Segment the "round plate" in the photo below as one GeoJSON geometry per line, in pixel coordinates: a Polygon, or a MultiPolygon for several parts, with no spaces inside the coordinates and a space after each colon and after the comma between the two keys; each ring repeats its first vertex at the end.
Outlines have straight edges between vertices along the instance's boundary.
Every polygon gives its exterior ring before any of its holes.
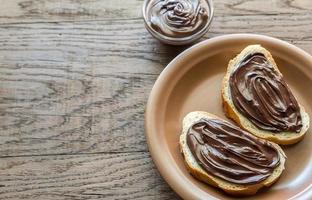
{"type": "MultiPolygon", "coordinates": [[[[145,123],[147,141],[153,159],[160,173],[175,191],[182,197],[186,199],[236,199],[227,195],[220,190],[199,181],[192,177],[186,169],[183,158],[179,149],[179,137],[182,126],[182,119],[188,112],[201,110],[209,112],[226,119],[222,109],[221,98],[221,82],[226,70],[228,62],[246,46],[252,44],[260,44],[270,51],[290,88],[312,118],[312,57],[302,50],[288,43],[271,37],[249,34],[236,34],[217,37],[202,42],[186,50],[177,57],[166,67],[157,80],[150,95],[147,105],[145,123]]],[[[285,170],[278,181],[273,186],[254,195],[249,199],[312,199],[312,128],[310,128],[301,142],[288,147],[283,147],[287,156],[285,170]]]]}

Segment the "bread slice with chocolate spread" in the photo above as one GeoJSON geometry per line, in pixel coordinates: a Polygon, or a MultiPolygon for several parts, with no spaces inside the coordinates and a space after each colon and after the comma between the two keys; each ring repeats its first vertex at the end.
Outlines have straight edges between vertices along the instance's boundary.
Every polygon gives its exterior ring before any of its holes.
{"type": "Polygon", "coordinates": [[[261,138],[283,145],[293,144],[299,141],[303,138],[309,127],[309,117],[304,108],[299,104],[289,88],[269,51],[259,45],[249,45],[242,52],[229,62],[226,74],[223,80],[222,89],[222,97],[225,114],[232,119],[242,128],[261,138]]]}
{"type": "MultiPolygon", "coordinates": [[[[257,138],[254,139],[270,146],[279,158],[278,166],[272,166],[271,173],[263,180],[250,184],[241,184],[232,182],[219,177],[210,170],[205,170],[203,166],[198,161],[194,155],[188,143],[189,132],[192,126],[202,120],[217,120],[222,123],[229,123],[218,117],[209,113],[201,111],[196,111],[188,114],[183,120],[183,127],[179,142],[181,151],[183,155],[188,170],[195,178],[208,184],[219,188],[229,194],[237,196],[246,196],[255,194],[260,188],[269,187],[278,180],[283,171],[286,157],[282,149],[277,144],[264,140],[244,131],[235,125],[231,124],[235,129],[242,131],[243,135],[247,135],[250,138],[257,138]]],[[[236,154],[241,155],[247,160],[252,158],[250,153],[254,150],[252,149],[248,149],[249,143],[245,146],[237,145],[238,152],[232,149],[235,148],[235,143],[231,142],[227,152],[225,156],[221,156],[222,162],[218,163],[212,162],[212,166],[218,166],[215,168],[220,168],[219,164],[225,162],[232,163],[231,157],[228,153],[234,152],[234,159],[236,154]]],[[[254,158],[254,162],[263,162],[258,158],[262,155],[260,154],[247,162],[251,166],[254,158]]],[[[215,138],[220,137],[220,144],[226,141],[226,137],[222,136],[219,134],[209,134],[215,136],[215,138]]],[[[242,167],[229,164],[229,170],[224,172],[225,174],[229,173],[237,167],[242,167]]],[[[224,147],[217,145],[216,149],[221,152],[225,152],[224,147]]],[[[213,144],[211,142],[207,142],[208,146],[201,149],[210,149],[209,144],[213,144]]],[[[209,159],[209,154],[203,155],[209,159]]],[[[258,152],[260,148],[255,148],[258,152]]],[[[233,132],[229,131],[230,135],[233,132]]],[[[218,161],[219,158],[214,158],[218,161]]],[[[250,179],[243,179],[248,181],[250,179]]]]}

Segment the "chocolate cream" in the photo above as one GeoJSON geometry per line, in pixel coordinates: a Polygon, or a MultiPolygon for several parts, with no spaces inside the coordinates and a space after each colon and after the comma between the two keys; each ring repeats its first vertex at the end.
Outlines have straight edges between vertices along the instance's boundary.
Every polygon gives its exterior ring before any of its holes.
{"type": "Polygon", "coordinates": [[[275,132],[289,131],[290,132],[300,132],[302,127],[302,122],[299,105],[283,78],[281,74],[276,71],[263,54],[257,53],[256,54],[248,55],[240,62],[238,67],[232,74],[229,81],[232,100],[236,109],[253,123],[257,128],[264,130],[275,132]]]}
{"type": "Polygon", "coordinates": [[[279,165],[280,159],[278,151],[272,144],[262,139],[260,139],[227,122],[217,119],[202,119],[193,124],[187,133],[187,144],[193,155],[200,166],[208,173],[232,183],[241,184],[255,184],[264,180],[270,176],[275,168],[279,165]]]}
{"type": "Polygon", "coordinates": [[[170,37],[178,38],[190,36],[196,33],[204,28],[208,21],[208,3],[204,0],[151,0],[147,8],[147,17],[151,27],[157,32],[165,36],[170,37]]]}

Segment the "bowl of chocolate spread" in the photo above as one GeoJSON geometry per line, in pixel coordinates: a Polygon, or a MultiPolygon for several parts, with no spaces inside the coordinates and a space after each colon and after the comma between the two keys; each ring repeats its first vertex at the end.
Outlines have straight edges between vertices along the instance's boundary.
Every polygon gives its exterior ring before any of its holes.
{"type": "Polygon", "coordinates": [[[153,36],[162,42],[167,44],[176,45],[183,45],[191,43],[200,38],[207,32],[210,26],[213,16],[213,6],[211,0],[145,0],[143,6],[143,16],[146,28],[153,36]]]}

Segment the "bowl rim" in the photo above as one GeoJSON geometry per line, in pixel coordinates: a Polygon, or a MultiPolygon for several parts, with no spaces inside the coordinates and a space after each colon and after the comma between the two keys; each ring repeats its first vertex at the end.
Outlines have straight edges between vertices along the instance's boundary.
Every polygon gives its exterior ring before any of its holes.
{"type": "MultiPolygon", "coordinates": [[[[169,153],[167,157],[157,154],[156,152],[164,151],[162,146],[156,144],[161,141],[157,138],[156,126],[156,119],[155,114],[157,110],[157,106],[162,102],[159,96],[160,92],[166,84],[173,73],[177,70],[179,70],[179,63],[188,59],[188,57],[194,55],[199,51],[204,48],[218,44],[219,42],[232,41],[243,39],[254,40],[271,43],[285,49],[285,50],[294,52],[298,56],[306,62],[310,62],[312,65],[312,56],[308,53],[296,46],[285,41],[269,36],[257,34],[243,33],[238,34],[228,34],[211,38],[198,43],[185,50],[173,59],[164,69],[160,74],[151,90],[146,106],[145,115],[145,136],[152,159],[161,175],[174,191],[183,198],[190,199],[197,199],[201,196],[195,194],[194,190],[201,191],[197,186],[191,187],[186,186],[183,182],[182,176],[176,169],[174,165],[169,165],[175,163],[172,157],[171,159],[169,153]]],[[[311,187],[307,188],[290,199],[297,198],[312,197],[312,184],[311,187]]],[[[211,200],[216,198],[207,193],[206,194],[211,200]]]]}

